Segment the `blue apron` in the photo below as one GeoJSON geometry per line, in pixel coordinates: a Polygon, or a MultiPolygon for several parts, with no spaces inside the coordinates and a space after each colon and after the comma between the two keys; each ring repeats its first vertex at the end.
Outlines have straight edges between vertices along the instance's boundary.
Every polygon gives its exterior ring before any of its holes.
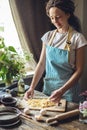
{"type": "MultiPolygon", "coordinates": [[[[46,74],[44,80],[44,82],[43,93],[47,95],[51,95],[51,93],[55,90],[56,90],[61,87],[67,82],[74,72],[74,70],[70,64],[69,63],[69,51],[67,50],[60,49],[52,46],[50,45],[46,45],[46,74]]],[[[73,86],[68,90],[67,90],[63,96],[63,98],[64,98],[68,101],[78,102],[79,88],[78,90],[79,86],[77,82],[74,86],[73,86]]]]}

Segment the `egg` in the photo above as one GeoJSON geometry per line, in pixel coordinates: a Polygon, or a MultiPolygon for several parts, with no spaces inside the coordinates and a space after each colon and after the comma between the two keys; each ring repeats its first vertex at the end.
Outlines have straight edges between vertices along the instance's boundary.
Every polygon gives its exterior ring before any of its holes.
{"type": "Polygon", "coordinates": [[[47,112],[46,109],[41,109],[40,112],[41,115],[46,115],[47,112]]]}
{"type": "Polygon", "coordinates": [[[24,113],[27,114],[31,113],[30,112],[30,111],[29,107],[28,107],[24,109],[24,113]]]}
{"type": "Polygon", "coordinates": [[[35,115],[35,119],[38,121],[41,121],[42,120],[42,116],[40,115],[35,115]]]}

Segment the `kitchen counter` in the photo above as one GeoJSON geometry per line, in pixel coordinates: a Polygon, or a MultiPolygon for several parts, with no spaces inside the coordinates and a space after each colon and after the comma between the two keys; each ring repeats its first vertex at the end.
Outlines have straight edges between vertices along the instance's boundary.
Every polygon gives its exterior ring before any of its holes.
{"type": "MultiPolygon", "coordinates": [[[[42,121],[37,121],[33,119],[30,119],[26,117],[22,116],[20,116],[21,120],[21,122],[20,122],[13,127],[11,125],[11,129],[9,126],[8,130],[11,130],[9,129],[14,130],[86,130],[87,128],[87,124],[83,124],[79,122],[79,117],[77,116],[75,116],[71,118],[65,119],[61,121],[57,122],[59,121],[54,122],[50,124],[45,122],[44,120],[42,121]]],[[[66,111],[66,112],[69,111],[76,109],[78,106],[77,104],[69,102],[67,102],[66,111]]],[[[54,117],[54,116],[59,114],[61,112],[56,112],[48,111],[47,114],[48,115],[44,118],[54,117]]],[[[45,95],[43,93],[36,91],[35,92],[35,96],[39,98],[40,97],[44,97],[45,95]]],[[[31,114],[32,112],[31,116],[37,115],[39,112],[39,110],[32,110],[31,114]]],[[[7,128],[1,128],[0,126],[0,130],[7,130],[7,128]]],[[[23,111],[22,109],[21,111],[23,111]]]]}

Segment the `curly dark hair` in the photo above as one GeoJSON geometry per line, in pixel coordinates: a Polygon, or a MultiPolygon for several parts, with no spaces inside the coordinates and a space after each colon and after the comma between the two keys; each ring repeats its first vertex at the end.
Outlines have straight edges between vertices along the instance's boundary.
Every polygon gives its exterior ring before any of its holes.
{"type": "Polygon", "coordinates": [[[68,20],[69,25],[73,27],[76,31],[81,32],[81,27],[79,19],[74,15],[75,7],[74,2],[71,0],[49,0],[46,5],[46,13],[48,17],[49,15],[49,9],[52,7],[56,7],[60,9],[66,13],[69,13],[70,14],[70,18],[68,20]]]}

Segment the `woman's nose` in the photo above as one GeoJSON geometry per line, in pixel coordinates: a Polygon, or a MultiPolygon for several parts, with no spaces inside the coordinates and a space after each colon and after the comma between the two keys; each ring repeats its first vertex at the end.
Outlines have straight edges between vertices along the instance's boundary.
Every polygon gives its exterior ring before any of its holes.
{"type": "Polygon", "coordinates": [[[54,21],[56,24],[58,21],[58,20],[55,16],[54,21]]]}

